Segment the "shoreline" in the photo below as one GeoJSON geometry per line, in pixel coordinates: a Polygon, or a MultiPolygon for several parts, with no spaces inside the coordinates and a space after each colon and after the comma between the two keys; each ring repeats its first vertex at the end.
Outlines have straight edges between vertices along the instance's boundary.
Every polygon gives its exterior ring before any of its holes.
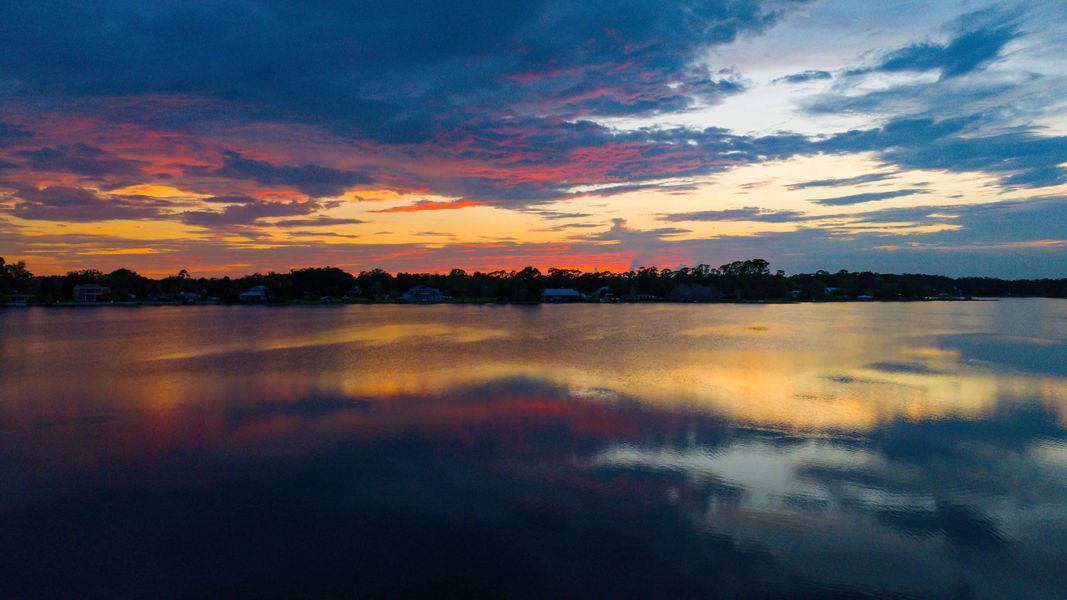
{"type": "Polygon", "coordinates": [[[115,302],[61,302],[49,304],[2,304],[0,309],[48,308],[53,309],[71,308],[76,309],[113,307],[118,308],[159,307],[193,307],[214,306],[273,307],[372,306],[383,305],[406,306],[426,306],[445,305],[470,306],[606,305],[771,305],[903,303],[956,302],[994,302],[1006,299],[1066,299],[1047,296],[1011,296],[1007,297],[984,297],[871,299],[786,300],[782,299],[713,301],[699,302],[662,300],[606,302],[581,301],[563,302],[533,302],[462,300],[433,302],[403,302],[383,300],[376,300],[349,302],[309,301],[267,302],[115,302]]]}

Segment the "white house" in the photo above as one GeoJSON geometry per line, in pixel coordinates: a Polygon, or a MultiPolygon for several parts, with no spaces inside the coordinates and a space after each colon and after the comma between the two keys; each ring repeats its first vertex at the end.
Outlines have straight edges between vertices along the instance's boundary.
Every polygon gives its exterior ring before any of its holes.
{"type": "Polygon", "coordinates": [[[260,285],[254,287],[247,291],[240,294],[239,298],[241,302],[266,302],[268,298],[268,293],[265,285],[260,285]]]}
{"type": "Polygon", "coordinates": [[[74,296],[74,301],[79,303],[98,302],[102,302],[111,292],[110,288],[97,284],[82,284],[74,286],[73,290],[74,296]]]}
{"type": "Polygon", "coordinates": [[[547,288],[542,294],[542,301],[547,302],[557,302],[578,301],[582,299],[582,294],[576,290],[568,288],[547,288]]]}

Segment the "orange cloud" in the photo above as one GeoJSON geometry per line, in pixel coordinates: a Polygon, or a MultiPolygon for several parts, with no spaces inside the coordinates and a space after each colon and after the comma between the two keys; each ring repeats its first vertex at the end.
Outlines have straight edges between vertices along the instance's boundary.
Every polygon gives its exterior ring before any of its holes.
{"type": "Polygon", "coordinates": [[[422,200],[412,204],[384,209],[372,211],[378,213],[404,213],[425,211],[446,210],[452,210],[484,205],[486,203],[470,200],[460,200],[441,202],[422,200]]]}

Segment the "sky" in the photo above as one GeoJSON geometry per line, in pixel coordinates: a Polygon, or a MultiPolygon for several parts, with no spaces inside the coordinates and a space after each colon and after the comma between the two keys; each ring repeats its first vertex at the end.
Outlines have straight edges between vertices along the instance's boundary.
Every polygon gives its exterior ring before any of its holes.
{"type": "Polygon", "coordinates": [[[1067,277],[1067,28],[1067,4],[1056,0],[1026,2],[795,0],[468,0],[163,2],[147,0],[12,2],[0,7],[0,255],[42,274],[125,267],[147,274],[235,275],[312,266],[420,271],[520,269],[525,266],[611,270],[705,264],[760,257],[789,272],[842,269],[1010,277],[1067,277]]]}

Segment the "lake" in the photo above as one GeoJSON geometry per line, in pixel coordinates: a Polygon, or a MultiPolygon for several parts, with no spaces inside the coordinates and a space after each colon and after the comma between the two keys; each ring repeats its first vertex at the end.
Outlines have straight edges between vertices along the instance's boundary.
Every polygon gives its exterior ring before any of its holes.
{"type": "Polygon", "coordinates": [[[320,306],[298,307],[234,306],[0,310],[0,597],[359,597],[433,595],[529,597],[855,597],[1050,598],[1067,596],[1067,300],[1014,299],[992,302],[862,303],[763,305],[320,306]]]}

